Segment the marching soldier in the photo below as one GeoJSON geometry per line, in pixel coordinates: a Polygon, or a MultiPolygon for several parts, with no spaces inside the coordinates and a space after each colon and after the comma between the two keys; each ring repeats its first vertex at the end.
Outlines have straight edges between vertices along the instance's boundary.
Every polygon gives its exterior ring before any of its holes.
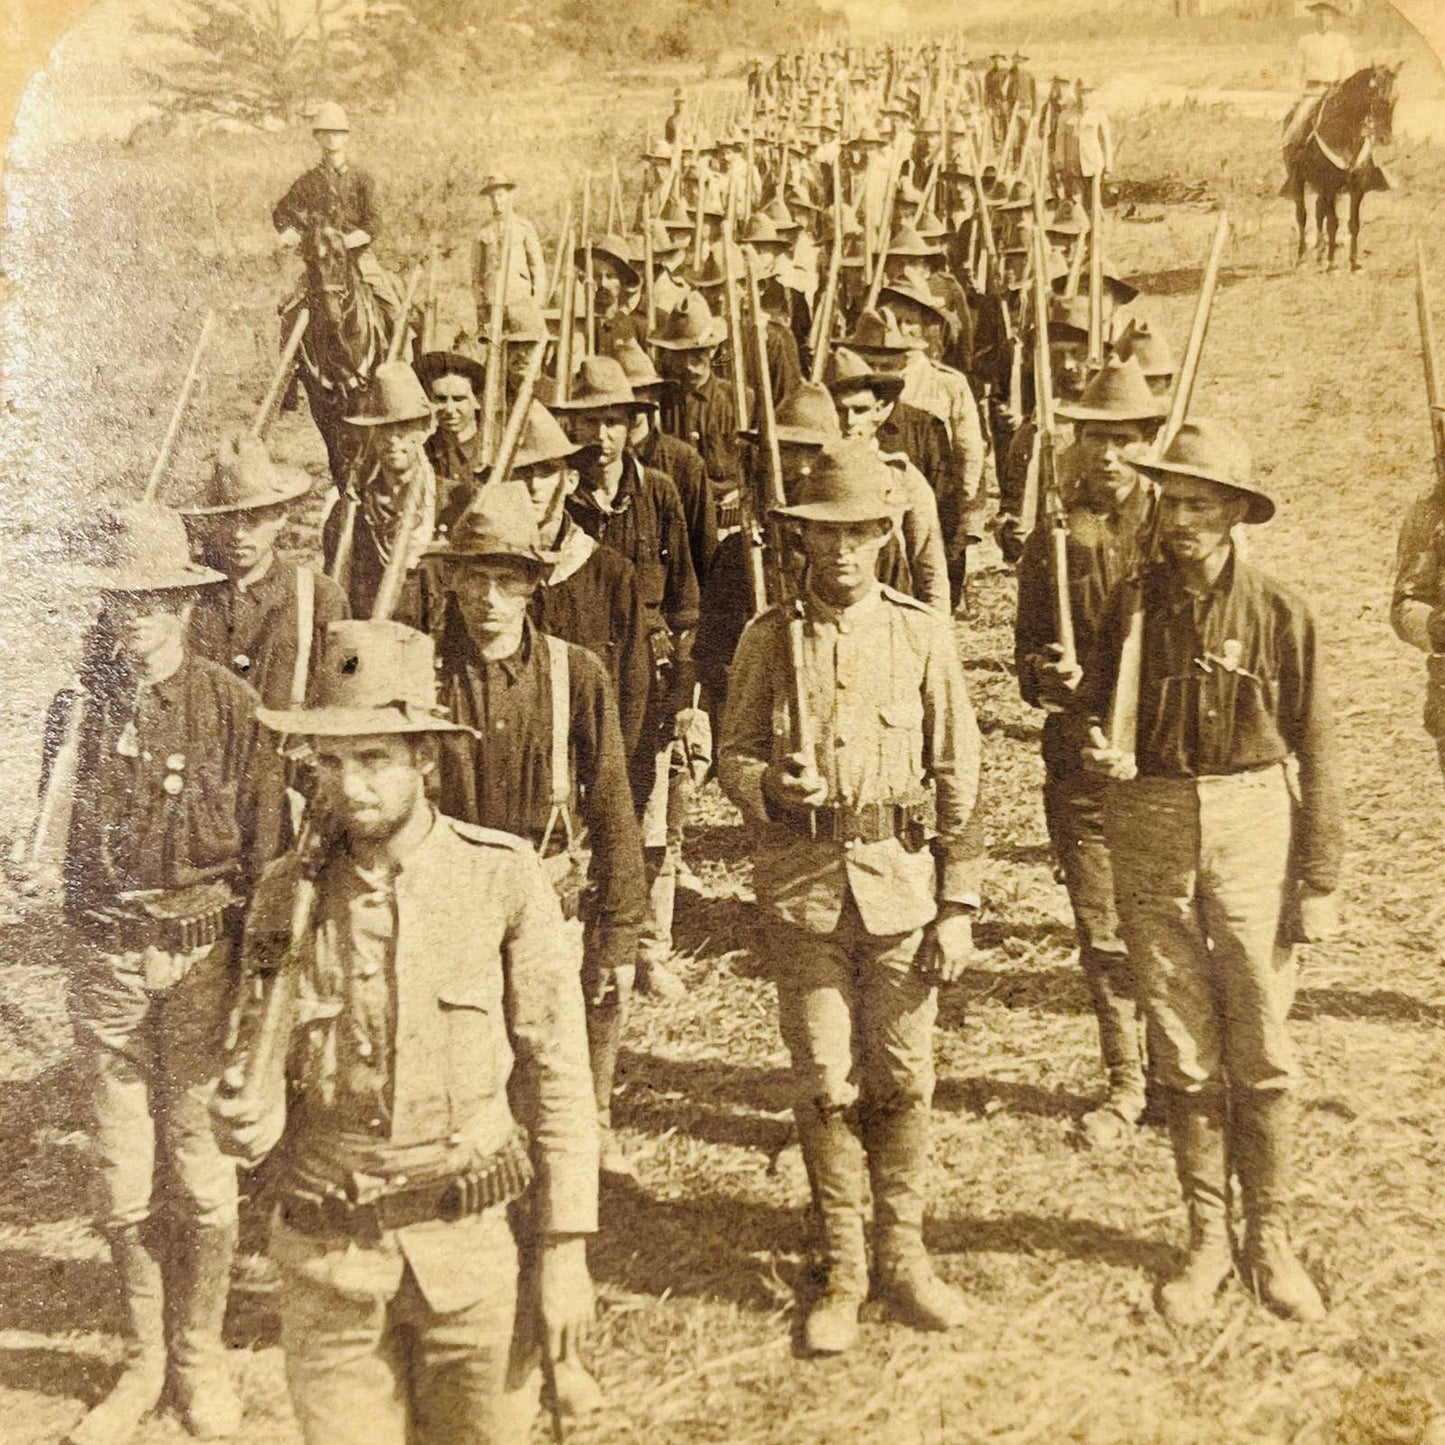
{"type": "Polygon", "coordinates": [[[778,988],[780,1030],[794,1060],[795,1114],[821,1230],[826,1287],[807,1314],[803,1336],[812,1353],[838,1353],[853,1347],[868,1280],[862,1203],[865,1159],[872,1186],[876,1272],[882,1294],[904,1320],[923,1329],[951,1329],[968,1317],[963,1296],[936,1276],[923,1244],[937,982],[956,979],[971,953],[971,919],[978,902],[976,870],[957,859],[957,843],[975,803],[980,741],[949,625],[939,614],[879,584],[877,559],[896,521],[887,468],[867,446],[847,442],[825,449],[779,516],[796,521],[808,573],[798,621],[791,607],[772,608],[745,631],[732,666],[719,778],[757,837],[754,881],[778,988]],[[802,677],[791,678],[789,629],[801,629],[802,677]]]}
{"type": "Polygon", "coordinates": [[[651,722],[633,776],[644,785],[643,828],[651,900],[639,950],[637,987],[643,991],[677,997],[684,988],[671,969],[673,907],[681,845],[673,773],[686,765],[680,754],[677,715],[686,711],[692,637],[698,621],[698,585],[677,490],[666,476],[643,466],[626,448],[633,415],[647,404],[637,400],[620,365],[612,358],[586,357],[580,363],[566,408],[582,450],[577,458],[581,484],[567,501],[571,516],[584,530],[631,561],[647,615],[654,660],[651,722]],[[650,783],[643,768],[650,748],[654,765],[650,783]]]}
{"type": "MultiPolygon", "coordinates": [[[[1283,1317],[1309,1321],[1325,1314],[1318,1291],[1293,1251],[1286,1222],[1292,1200],[1298,1065],[1287,1025],[1297,978],[1291,943],[1320,941],[1337,931],[1334,899],[1342,850],[1341,805],[1332,756],[1332,725],[1316,625],[1304,599],[1243,561],[1231,540],[1234,525],[1269,521],[1275,504],[1252,483],[1249,449],[1233,430],[1215,421],[1186,422],[1162,459],[1134,463],[1161,487],[1159,533],[1164,556],[1142,579],[1143,640],[1138,695],[1138,748],[1132,758],[1096,729],[1085,752],[1086,764],[1109,778],[1103,815],[1120,923],[1148,1019],[1153,1067],[1164,1093],[1176,1164],[1189,1214],[1189,1248],[1183,1267],[1157,1289],[1157,1306],[1172,1323],[1189,1324],[1205,1318],[1234,1267],[1226,1184],[1230,1161],[1240,1179],[1244,1221],[1242,1274],[1261,1302],[1283,1317]]],[[[1102,718],[1113,693],[1122,640],[1132,621],[1132,589],[1119,589],[1106,612],[1080,694],[1084,714],[1102,718]]]]}
{"type": "Polygon", "coordinates": [[[425,442],[426,456],[436,477],[438,525],[446,526],[455,520],[477,485],[476,473],[484,467],[480,422],[481,400],[485,383],[485,367],[473,358],[454,351],[435,351],[424,354],[414,368],[435,412],[436,428],[425,442]]]}
{"type": "Polygon", "coordinates": [[[106,1239],[123,1296],[126,1342],[124,1369],[110,1391],[69,1434],[72,1445],[122,1445],[159,1404],[169,1376],[181,1423],[199,1439],[228,1439],[239,1427],[242,1409],[228,1374],[221,1331],[237,1234],[237,1171],[213,1138],[208,1115],[232,998],[233,933],[239,909],[262,865],[278,848],[280,764],[256,727],[257,693],[226,668],[198,656],[186,645],[196,599],[227,580],[222,572],[192,562],[182,521],[167,509],[143,502],[121,510],[106,541],[113,551],[101,576],[103,604],[84,667],[78,766],[64,874],[66,916],[90,944],[71,980],[69,1009],[88,1078],[98,1179],[98,1228],[106,1239]]]}
{"type": "Polygon", "coordinates": [[[528,303],[541,308],[547,304],[550,278],[541,242],[534,223],[515,211],[516,181],[496,174],[485,177],[479,192],[490,209],[473,244],[472,273],[478,332],[486,330],[492,311],[497,275],[507,249],[508,273],[504,296],[504,306],[528,303]],[[510,231],[510,245],[504,244],[510,231]]]}
{"type": "MultiPolygon", "coordinates": [[[[433,409],[415,372],[406,362],[380,363],[363,400],[363,410],[346,421],[370,432],[374,470],[355,496],[342,496],[323,526],[322,545],[328,572],[344,582],[352,615],[370,616],[393,547],[405,546],[408,553],[406,569],[409,578],[435,531],[437,520],[437,479],[424,446],[437,426],[433,409]],[[410,510],[415,519],[404,539],[397,535],[410,510]]],[[[409,584],[397,615],[415,615],[414,587],[409,584]]]]}
{"type": "Polygon", "coordinates": [[[426,796],[441,738],[463,731],[437,705],[432,641],[398,623],[347,621],[331,626],[305,708],[260,714],[268,728],[307,739],[316,760],[323,812],[336,832],[315,868],[315,907],[302,947],[292,951],[291,914],[303,864],[291,855],[268,870],[246,919],[246,965],[265,971],[289,952],[298,995],[285,1076],[262,1077],[259,1102],[217,1098],[215,1124],[234,1155],[255,1162],[281,1144],[284,1175],[271,1249],[282,1271],[282,1342],[293,1409],[307,1445],[491,1442],[503,1438],[503,1405],[518,1293],[518,1251],[506,1209],[531,1186],[543,1316],[553,1356],[572,1360],[593,1313],[584,1242],[597,1226],[597,1143],[576,961],[558,946],[563,917],[537,857],[523,840],[441,816],[426,796]]]}
{"type": "Polygon", "coordinates": [[[265,707],[282,707],[302,698],[316,643],[331,622],[346,617],[347,601],[337,584],[298,561],[281,556],[275,548],[295,503],[309,495],[312,479],[301,469],[280,467],[272,461],[263,442],[235,435],[223,439],[210,482],[199,503],[179,509],[202,562],[224,573],[227,585],[210,587],[198,594],[192,615],[190,643],[196,654],[231,670],[255,689],[265,707]]]}
{"type": "Polygon", "coordinates": [[[576,250],[574,260],[580,274],[584,270],[587,254],[591,253],[593,279],[597,354],[610,357],[627,341],[643,342],[647,339],[646,319],[637,309],[642,278],[629,257],[626,244],[619,236],[601,236],[576,250]]]}
{"type": "MultiPolygon", "coordinates": [[[[1104,1103],[1082,1116],[1079,1136],[1090,1148],[1109,1149],[1124,1143],[1145,1112],[1146,1073],[1136,990],[1127,952],[1119,933],[1109,852],[1103,835],[1104,780],[1084,769],[1078,717],[1068,710],[1081,673],[1065,671],[1055,635],[1049,525],[1044,522],[1027,538],[1019,564],[1015,649],[1016,669],[1024,702],[1047,710],[1042,736],[1045,822],[1073,909],[1081,962],[1096,1015],[1108,1090],[1104,1103]]],[[[1136,364],[1111,361],[1074,404],[1060,404],[1057,415],[1075,425],[1075,441],[1058,456],[1059,484],[1067,500],[1069,595],[1078,654],[1087,657],[1114,589],[1138,567],[1152,500],[1128,458],[1153,437],[1164,418],[1164,405],[1151,392],[1136,364]]]]}

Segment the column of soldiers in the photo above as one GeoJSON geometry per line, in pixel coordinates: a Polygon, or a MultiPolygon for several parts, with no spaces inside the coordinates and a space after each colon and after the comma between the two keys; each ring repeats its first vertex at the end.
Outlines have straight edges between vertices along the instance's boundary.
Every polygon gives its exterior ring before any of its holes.
{"type": "MultiPolygon", "coordinates": [[[[634,989],[673,992],[672,927],[690,800],[712,768],[753,839],[753,880],[812,1198],[817,1266],[802,1299],[805,1344],[820,1356],[852,1347],[870,1288],[918,1329],[964,1325],[969,1301],[936,1273],[923,1242],[937,993],[967,969],[982,886],[979,738],[955,631],[995,477],[1006,556],[1019,559],[1016,664],[1024,700],[1043,710],[1044,810],[1097,1017],[1107,1092],[1078,1126],[1082,1146],[1117,1149],[1154,1108],[1167,1125],[1190,1220],[1184,1265],[1158,1285],[1158,1308],[1180,1325],[1203,1318],[1236,1266],[1262,1302],[1287,1318],[1318,1319],[1324,1305],[1290,1246],[1293,944],[1329,935],[1341,833],[1318,637],[1306,603],[1239,558],[1233,529],[1270,518],[1243,441],[1223,422],[1173,415],[1174,358],[1157,325],[1127,313],[1138,293],[1099,258],[1099,211],[1055,160],[1061,88],[1040,103],[1021,57],[984,75],[945,45],[781,58],[715,136],[675,104],[664,148],[647,156],[636,236],[565,237],[560,287],[506,177],[488,176],[473,266],[477,335],[376,368],[351,420],[363,462],[336,481],[319,574],[275,550],[308,480],[274,463],[258,433],[224,439],[201,495],[177,513],[150,502],[116,514],[79,692],[59,699],[48,737],[75,736],[82,760],[65,875],[67,910],[93,947],[73,993],[74,1021],[90,1067],[103,1229],[127,1306],[127,1359],[116,1385],[70,1434],[77,1445],[123,1442],[167,1398],[197,1438],[226,1438],[241,1421],[219,1337],[238,1224],[237,1169],[270,1160],[265,1198],[291,1400],[308,1444],[523,1439],[536,1406],[581,1413],[599,1400],[581,1353],[593,1305],[585,1242],[597,1227],[599,1180],[637,1179],[610,1126],[615,1077],[634,989]],[[1238,1174],[1244,1238],[1234,1249],[1230,1173],[1238,1174]],[[1133,734],[1113,725],[1132,688],[1133,734]]],[[[381,222],[377,188],[344,158],[347,117],[331,104],[317,115],[324,162],[277,210],[278,230],[333,225],[366,254],[381,222]]]]}

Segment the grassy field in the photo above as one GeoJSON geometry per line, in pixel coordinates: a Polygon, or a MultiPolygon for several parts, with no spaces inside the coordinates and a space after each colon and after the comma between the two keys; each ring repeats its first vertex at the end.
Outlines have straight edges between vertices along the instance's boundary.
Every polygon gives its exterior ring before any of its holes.
{"type": "MultiPolygon", "coordinates": [[[[715,793],[703,797],[688,854],[705,887],[679,904],[686,1000],[638,1007],[617,1110],[642,1188],[608,1196],[593,1259],[602,1298],[596,1360],[610,1409],[574,1433],[575,1441],[917,1442],[1402,1445],[1415,1439],[1445,1383],[1442,1076],[1440,776],[1419,724],[1423,670],[1388,630],[1388,594],[1395,528],[1430,470],[1408,263],[1419,230],[1445,286],[1437,219],[1445,156],[1422,143],[1397,154],[1400,192],[1368,203],[1366,270],[1356,278],[1288,267],[1293,218],[1278,200],[1273,130],[1220,107],[1147,108],[1121,121],[1121,172],[1131,180],[1202,179],[1236,224],[1203,368],[1198,410],[1230,418],[1249,435],[1280,517],[1253,539],[1255,557],[1311,595],[1322,618],[1350,795],[1345,937],[1306,955],[1296,1025],[1306,1066],[1303,1173],[1297,1237],[1333,1308],[1310,1329],[1276,1322],[1234,1287],[1211,1325],[1176,1336],[1152,1312],[1149,1285],[1183,1238],[1183,1217],[1163,1136],[1146,1130],[1123,1157],[1102,1160],[1071,1147],[1070,1126],[1101,1086],[1095,1038],[1062,893],[1050,871],[1038,800],[1037,719],[1019,702],[1010,668],[1011,575],[983,570],[959,641],[984,727],[991,861],[976,964],[942,1009],[930,1241],[944,1271],[974,1298],[974,1323],[945,1340],[871,1321],[856,1355],[820,1365],[793,1357],[792,1288],[800,1267],[806,1183],[787,1126],[787,1078],[768,987],[753,974],[746,840],[715,793]]],[[[140,485],[204,309],[221,308],[220,334],[173,489],[199,474],[207,438],[258,397],[275,346],[274,309],[290,277],[268,248],[268,206],[310,152],[301,137],[72,146],[14,174],[7,269],[21,300],[7,322],[8,419],[0,535],[0,833],[27,821],[38,718],[72,658],[81,604],[44,555],[61,521],[140,485]]],[[[0,1437],[14,1445],[55,1441],[104,1382],[118,1327],[98,1241],[84,1222],[85,1141],[63,1007],[68,938],[11,897],[0,955],[0,1437]]],[[[384,256],[401,267],[422,256],[434,231],[449,245],[447,316],[471,324],[460,288],[471,181],[497,166],[525,176],[522,200],[550,232],[571,182],[661,118],[673,74],[546,78],[473,102],[412,95],[390,118],[358,125],[357,154],[378,169],[391,204],[384,256]]],[[[1114,226],[1110,250],[1150,291],[1149,312],[1182,339],[1214,217],[1208,205],[1151,209],[1114,226]]],[[[250,1444],[293,1442],[275,1344],[263,1318],[233,1319],[250,1444]]],[[[1186,53],[1162,53],[1147,34],[1110,41],[1110,64],[1198,84],[1186,53]]],[[[306,421],[283,419],[277,449],[321,472],[320,446],[306,421]]],[[[1279,57],[1247,31],[1237,59],[1248,73],[1273,74],[1279,57]]],[[[145,1435],[147,1445],[184,1438],[165,1421],[145,1435]]],[[[1105,70],[1101,41],[1080,42],[1105,70]]]]}

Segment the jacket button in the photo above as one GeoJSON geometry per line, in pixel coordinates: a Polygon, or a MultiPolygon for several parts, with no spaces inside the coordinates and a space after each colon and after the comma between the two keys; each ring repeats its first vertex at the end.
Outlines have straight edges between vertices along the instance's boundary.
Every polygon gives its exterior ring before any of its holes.
{"type": "Polygon", "coordinates": [[[379,1132],[382,1127],[382,1120],[378,1117],[373,1117],[368,1122],[368,1127],[379,1132]]]}
{"type": "Polygon", "coordinates": [[[373,1053],[373,1046],[369,1040],[363,1039],[357,1044],[357,1053],[364,1059],[369,1059],[373,1053]]]}

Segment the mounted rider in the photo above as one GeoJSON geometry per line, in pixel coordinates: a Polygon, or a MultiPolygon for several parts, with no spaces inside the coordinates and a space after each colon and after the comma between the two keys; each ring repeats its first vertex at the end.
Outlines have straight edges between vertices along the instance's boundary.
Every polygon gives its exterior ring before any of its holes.
{"type": "MultiPolygon", "coordinates": [[[[282,246],[296,246],[309,228],[320,223],[340,231],[361,275],[380,299],[390,327],[402,302],[394,277],[382,267],[370,249],[382,226],[375,181],[369,172],[348,163],[350,125],[344,108],[333,101],[318,105],[311,126],[321,153],[318,163],[298,177],[275,207],[271,215],[282,246]]],[[[288,324],[304,297],[304,288],[282,308],[288,324]]]]}
{"type": "Polygon", "coordinates": [[[1314,20],[1314,30],[1300,37],[1298,49],[1300,96],[1285,122],[1282,143],[1286,158],[1307,134],[1326,92],[1333,86],[1347,79],[1357,67],[1349,38],[1332,27],[1344,14],[1332,0],[1314,0],[1307,8],[1314,20]]]}

